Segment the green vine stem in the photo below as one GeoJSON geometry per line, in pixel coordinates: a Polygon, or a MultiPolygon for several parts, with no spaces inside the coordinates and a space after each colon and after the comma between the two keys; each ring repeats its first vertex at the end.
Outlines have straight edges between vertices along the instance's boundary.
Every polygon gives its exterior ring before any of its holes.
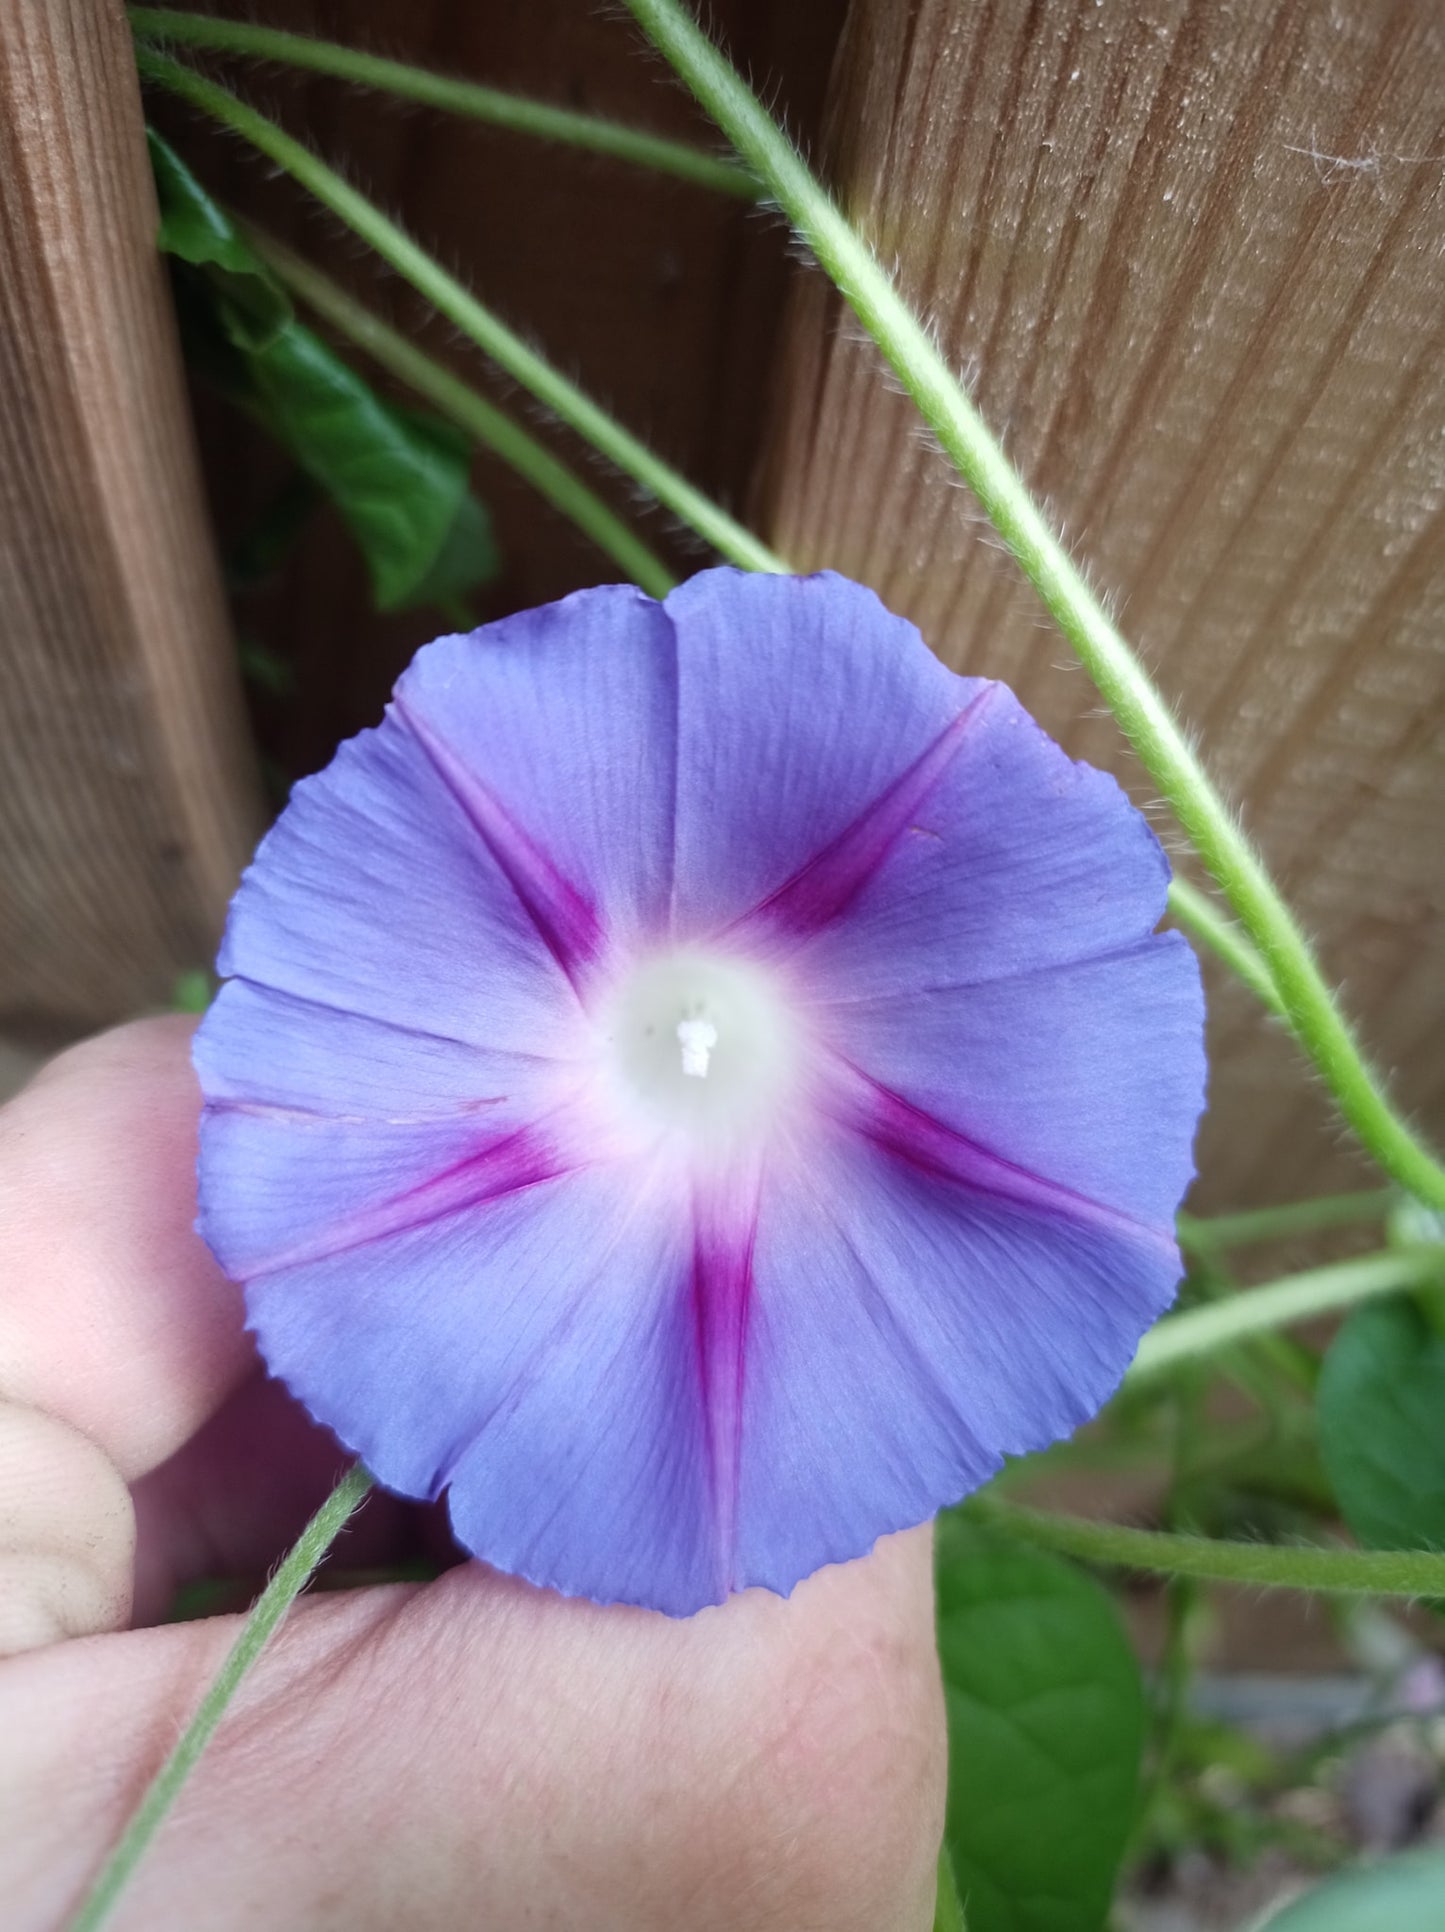
{"type": "Polygon", "coordinates": [[[1013,553],[1094,680],[1117,720],[1262,954],[1294,1029],[1359,1138],[1387,1172],[1424,1201],[1445,1207],[1445,1172],[1395,1109],[1364,1059],[1300,929],[1248,840],[1200,765],[1173,716],[955,377],[929,331],[749,88],[676,0],[625,0],[634,17],[768,189],[801,238],[850,304],[1013,553]]]}
{"type": "Polygon", "coordinates": [[[240,1634],[190,1722],[153,1779],[69,1925],[69,1932],[97,1932],[115,1908],[127,1883],[201,1755],[239,1687],[284,1616],[373,1484],[369,1473],[358,1463],[346,1474],[303,1531],[247,1617],[240,1634]]]}
{"type": "Polygon", "coordinates": [[[576,473],[491,402],[421,350],[330,279],[272,237],[247,226],[246,238],[257,255],[295,296],[384,369],[431,402],[443,414],[507,464],[591,540],[632,580],[653,597],[664,598],[677,579],[653,550],[628,527],[576,473]]]}
{"type": "Polygon", "coordinates": [[[786,567],[764,544],[627,431],[448,273],[391,220],[306,147],[226,89],[144,44],[136,46],[136,65],[143,78],[163,86],[242,137],[293,178],[396,269],[468,338],[550,411],[733,563],[752,569],[780,572],[786,567]]]}
{"type": "Polygon", "coordinates": [[[259,24],[149,6],[132,6],[126,11],[137,38],[278,63],[318,73],[521,134],[576,147],[750,202],[760,197],[759,183],[742,165],[690,145],[638,130],[602,117],[563,108],[498,89],[464,81],[331,42],[259,24]]]}
{"type": "Polygon", "coordinates": [[[1426,1287],[1445,1276],[1445,1245],[1425,1244],[1398,1247],[1300,1272],[1164,1319],[1145,1335],[1125,1380],[1129,1386],[1154,1378],[1188,1360],[1287,1325],[1344,1309],[1385,1294],[1426,1287]]]}
{"type": "Polygon", "coordinates": [[[1292,1017],[1268,964],[1238,924],[1226,917],[1213,901],[1190,882],[1176,875],[1169,883],[1168,909],[1181,928],[1211,951],[1240,978],[1270,1012],[1292,1026],[1292,1017]]]}
{"type": "Polygon", "coordinates": [[[1263,1588],[1288,1588],[1314,1592],[1445,1599],[1445,1553],[1405,1550],[1377,1551],[1231,1541],[1147,1530],[1006,1503],[985,1495],[962,1506],[966,1513],[1027,1543],[1094,1564],[1169,1576],[1263,1588]]]}
{"type": "Polygon", "coordinates": [[[1382,1222],[1398,1196],[1391,1189],[1371,1189],[1317,1197],[1293,1203],[1202,1218],[1180,1212],[1175,1224],[1181,1247],[1205,1260],[1233,1248],[1333,1229],[1382,1222]]]}

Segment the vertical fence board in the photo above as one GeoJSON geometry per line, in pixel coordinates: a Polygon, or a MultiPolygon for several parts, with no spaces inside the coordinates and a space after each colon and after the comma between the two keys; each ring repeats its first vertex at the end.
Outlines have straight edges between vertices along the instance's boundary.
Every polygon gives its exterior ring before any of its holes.
{"type": "Polygon", "coordinates": [[[182,384],[168,294],[155,247],[156,214],[128,33],[119,0],[7,0],[0,56],[0,730],[0,1028],[60,1033],[119,1017],[166,998],[176,970],[209,960],[225,903],[259,820],[228,630],[182,384]]]}
{"type": "MultiPolygon", "coordinates": [[[[1405,1103],[1445,1128],[1445,1058],[1438,1049],[1445,975],[1442,720],[1445,715],[1445,304],[1445,18],[1432,0],[1335,10],[1292,0],[992,0],[854,0],[833,76],[824,158],[838,190],[973,383],[980,406],[1114,604],[1293,896],[1405,1103]]],[[[958,667],[1006,678],[1076,754],[1113,766],[1146,805],[1151,791],[1019,574],[835,298],[814,276],[796,290],[782,356],[775,432],[761,489],[768,535],[799,568],[828,563],[868,580],[958,667]]],[[[1212,973],[1215,1109],[1203,1148],[1213,1190],[1239,1199],[1286,1195],[1348,1174],[1319,1099],[1239,991],[1212,973]]]]}

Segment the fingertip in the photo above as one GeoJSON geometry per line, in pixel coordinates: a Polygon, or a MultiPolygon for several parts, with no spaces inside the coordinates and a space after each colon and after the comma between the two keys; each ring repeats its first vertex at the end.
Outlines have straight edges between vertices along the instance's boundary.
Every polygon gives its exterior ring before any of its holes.
{"type": "Polygon", "coordinates": [[[98,1444],[128,1480],[159,1464],[187,1439],[253,1364],[238,1290],[226,1280],[194,1230],[196,1134],[201,1099],[189,1059],[190,1019],[176,1016],[134,1023],[76,1046],[52,1061],[0,1114],[0,1272],[8,1286],[0,1317],[0,1386],[11,1399],[54,1415],[98,1444]]]}
{"type": "Polygon", "coordinates": [[[116,1467],[92,1441],[56,1418],[12,1402],[0,1401],[0,1658],[56,1642],[124,1627],[130,1616],[136,1521],[129,1492],[116,1467]]]}

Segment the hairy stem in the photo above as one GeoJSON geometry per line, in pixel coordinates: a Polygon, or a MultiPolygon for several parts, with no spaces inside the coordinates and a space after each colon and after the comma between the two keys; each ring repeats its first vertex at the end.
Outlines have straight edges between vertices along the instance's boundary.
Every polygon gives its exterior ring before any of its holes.
{"type": "Polygon", "coordinates": [[[233,1647],[190,1722],[154,1778],[70,1923],[69,1932],[96,1932],[115,1908],[127,1883],[201,1755],[239,1687],[284,1616],[373,1484],[369,1473],[358,1463],[346,1474],[303,1531],[250,1612],[233,1647]]]}
{"type": "Polygon", "coordinates": [[[1133,1387],[1194,1357],[1211,1353],[1253,1336],[1339,1310],[1385,1294],[1429,1286],[1445,1275],[1445,1247],[1433,1243],[1382,1250],[1378,1253],[1310,1269],[1167,1318],[1145,1335],[1125,1381],[1133,1387]]]}
{"type": "Polygon", "coordinates": [[[391,220],[306,147],[226,89],[142,43],[135,52],[141,77],[163,86],[243,138],[294,179],[397,270],[468,338],[550,411],[734,564],[753,569],[779,572],[786,567],[765,545],[645,446],[496,316],[391,220]]]}
{"type": "Polygon", "coordinates": [[[570,467],[488,400],[390,326],[341,287],[276,240],[248,226],[247,240],[260,258],[290,291],[378,364],[422,396],[485,448],[498,456],[599,547],[632,580],[653,597],[663,598],[677,580],[657,554],[637,536],[570,467]]]}
{"type": "Polygon", "coordinates": [[[1445,1554],[1426,1551],[1377,1551],[1230,1541],[1141,1529],[1001,1502],[983,1495],[962,1506],[969,1513],[1023,1541],[1087,1562],[1149,1573],[1261,1588],[1288,1588],[1323,1593],[1388,1595],[1406,1598],[1445,1598],[1445,1554]]]}
{"type": "Polygon", "coordinates": [[[259,24],[149,6],[131,6],[127,15],[138,38],[270,61],[319,73],[511,131],[607,156],[750,202],[759,198],[759,183],[742,165],[692,146],[606,119],[458,79],[342,45],[259,24]]]}
{"type": "Polygon", "coordinates": [[[1207,776],[1168,707],[1018,476],[920,319],[749,88],[675,0],[626,0],[635,19],[769,189],[798,234],[851,305],[1028,576],[1262,954],[1292,1026],[1360,1139],[1391,1176],[1426,1202],[1445,1206],[1445,1172],[1395,1109],[1364,1059],[1302,932],[1254,850],[1207,776]]]}
{"type": "Polygon", "coordinates": [[[1239,925],[1225,916],[1214,902],[1191,883],[1175,875],[1169,886],[1168,909],[1180,927],[1194,939],[1204,945],[1235,973],[1271,1013],[1291,1024],[1291,1016],[1267,963],[1239,925]]]}
{"type": "Polygon", "coordinates": [[[1180,1212],[1175,1227],[1181,1247],[1205,1259],[1232,1248],[1335,1228],[1380,1223],[1397,1197],[1391,1189],[1371,1189],[1318,1197],[1277,1206],[1201,1218],[1180,1212]]]}

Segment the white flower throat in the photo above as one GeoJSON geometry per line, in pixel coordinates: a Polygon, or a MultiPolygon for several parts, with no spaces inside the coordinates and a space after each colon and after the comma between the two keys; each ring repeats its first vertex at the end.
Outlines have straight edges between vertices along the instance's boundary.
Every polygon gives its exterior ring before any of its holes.
{"type": "Polygon", "coordinates": [[[796,1043],[786,1006],[769,974],[749,962],[691,949],[646,959],[627,974],[614,992],[605,1026],[615,1070],[627,1106],[655,1126],[679,1130],[700,1141],[729,1141],[766,1121],[787,1081],[796,1043]]]}

